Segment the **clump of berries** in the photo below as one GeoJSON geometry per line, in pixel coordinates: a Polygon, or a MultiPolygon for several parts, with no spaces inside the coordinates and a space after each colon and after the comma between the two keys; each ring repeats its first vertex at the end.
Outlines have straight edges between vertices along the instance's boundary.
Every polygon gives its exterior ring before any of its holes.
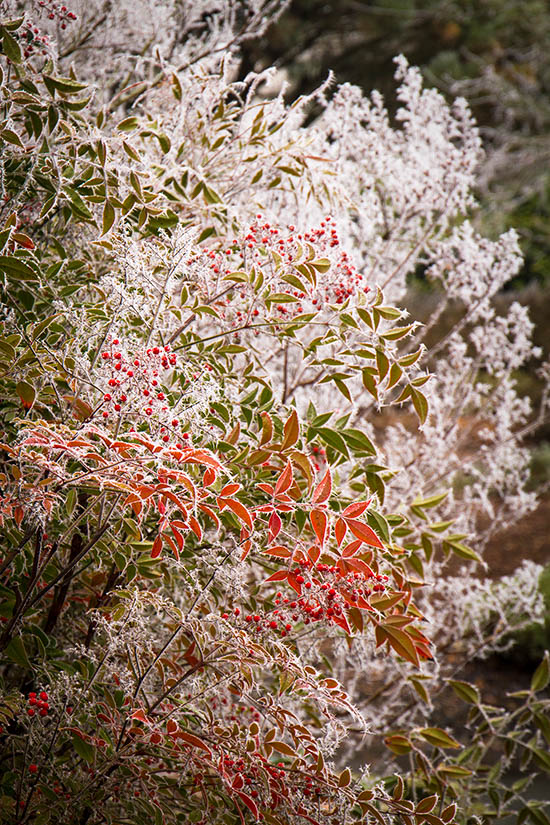
{"type": "Polygon", "coordinates": [[[38,692],[31,691],[28,695],[27,703],[28,701],[27,714],[29,717],[33,717],[37,714],[41,717],[47,717],[50,709],[48,701],[48,694],[44,691],[38,692]]]}
{"type": "Polygon", "coordinates": [[[210,374],[212,367],[207,363],[199,371],[185,373],[170,345],[149,347],[145,350],[130,352],[125,349],[118,338],[113,338],[108,347],[101,354],[101,365],[104,376],[102,400],[95,411],[106,421],[112,418],[117,423],[123,419],[133,424],[146,424],[149,431],[165,443],[176,441],[179,449],[189,444],[190,434],[184,431],[186,422],[196,418],[215,390],[210,374]],[[173,373],[177,370],[178,374],[184,373],[178,392],[168,392],[166,388],[173,380],[173,373]],[[178,414],[184,418],[181,422],[178,414]]]}
{"type": "Polygon", "coordinates": [[[289,597],[277,591],[274,599],[275,609],[266,613],[247,613],[243,616],[239,607],[235,607],[231,615],[225,611],[221,618],[241,621],[258,632],[268,633],[274,631],[284,638],[301,624],[308,625],[314,622],[323,621],[348,628],[345,612],[348,607],[370,608],[369,599],[372,595],[386,592],[389,576],[381,574],[357,572],[342,573],[338,567],[325,564],[312,565],[310,561],[303,561],[289,575],[289,582],[296,591],[296,597],[289,597]]]}
{"type": "Polygon", "coordinates": [[[55,21],[58,23],[61,29],[66,29],[67,25],[77,19],[77,15],[72,11],[68,9],[66,5],[60,5],[50,0],[38,0],[38,6],[42,8],[46,12],[48,19],[55,21]]]}
{"type": "Polygon", "coordinates": [[[224,249],[203,249],[186,261],[186,265],[195,282],[202,285],[206,299],[220,292],[225,296],[213,304],[222,318],[235,321],[236,326],[253,325],[258,316],[289,320],[305,311],[320,309],[328,303],[341,304],[358,292],[369,292],[368,288],[346,252],[340,249],[340,242],[334,220],[330,216],[321,221],[319,227],[300,233],[291,224],[284,230],[273,226],[259,215],[239,239],[232,239],[224,249]],[[233,292],[227,297],[227,279],[234,275],[236,282],[233,292]],[[262,299],[258,294],[257,277],[261,277],[262,299]],[[270,298],[269,293],[281,296],[280,300],[270,298]],[[251,275],[245,282],[243,271],[251,275]]]}

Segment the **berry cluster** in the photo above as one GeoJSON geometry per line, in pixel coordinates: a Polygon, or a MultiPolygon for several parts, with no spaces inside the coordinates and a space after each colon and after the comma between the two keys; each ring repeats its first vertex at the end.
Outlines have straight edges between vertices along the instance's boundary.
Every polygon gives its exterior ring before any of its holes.
{"type": "Polygon", "coordinates": [[[358,291],[368,292],[368,287],[363,285],[363,277],[356,269],[346,252],[340,249],[340,242],[333,218],[328,217],[320,223],[319,227],[303,233],[296,232],[295,227],[290,225],[284,231],[263,220],[260,214],[240,239],[233,239],[225,249],[204,249],[185,262],[196,283],[201,283],[207,297],[217,294],[226,295],[228,282],[235,276],[236,284],[233,293],[227,297],[221,297],[213,304],[223,318],[232,320],[238,325],[252,323],[259,317],[274,317],[288,320],[305,311],[320,309],[328,303],[342,304],[358,291]],[[269,292],[282,296],[279,301],[270,299],[269,292]],[[263,297],[257,294],[261,286],[263,297]]]}
{"type": "Polygon", "coordinates": [[[96,409],[105,421],[113,418],[117,424],[121,420],[131,421],[132,425],[147,423],[148,429],[166,443],[176,439],[188,444],[189,433],[184,431],[183,423],[174,414],[178,411],[183,415],[194,413],[200,388],[202,395],[209,396],[203,391],[205,383],[211,384],[209,373],[212,368],[207,363],[201,372],[194,372],[182,379],[182,387],[176,400],[167,388],[178,365],[178,358],[169,345],[148,347],[145,351],[128,352],[117,337],[110,341],[110,346],[101,353],[102,370],[104,375],[102,401],[96,409]]]}
{"type": "Polygon", "coordinates": [[[66,29],[68,23],[70,23],[76,20],[77,16],[74,12],[69,10],[65,5],[59,5],[49,0],[38,0],[38,5],[47,13],[48,19],[57,21],[61,29],[66,29]]]}
{"type": "Polygon", "coordinates": [[[386,592],[389,577],[383,574],[352,572],[344,573],[336,566],[318,564],[314,567],[308,560],[300,563],[289,575],[289,581],[299,592],[294,599],[277,592],[274,599],[275,609],[268,613],[247,613],[242,616],[240,607],[235,607],[231,615],[225,611],[222,615],[222,619],[244,620],[245,624],[259,633],[263,632],[276,631],[284,638],[301,624],[306,625],[324,620],[329,624],[336,624],[346,628],[345,608],[358,606],[364,608],[369,605],[369,596],[386,592]],[[322,573],[322,579],[316,576],[322,573]]]}
{"type": "Polygon", "coordinates": [[[48,695],[45,691],[41,691],[38,695],[35,691],[28,693],[28,704],[27,715],[31,717],[35,716],[37,711],[41,717],[47,717],[50,707],[48,703],[48,695]]]}
{"type": "Polygon", "coordinates": [[[27,22],[26,27],[21,29],[14,34],[20,42],[23,49],[23,53],[25,57],[29,57],[39,52],[43,55],[47,55],[50,44],[48,36],[44,34],[40,34],[40,30],[30,22],[27,22]]]}

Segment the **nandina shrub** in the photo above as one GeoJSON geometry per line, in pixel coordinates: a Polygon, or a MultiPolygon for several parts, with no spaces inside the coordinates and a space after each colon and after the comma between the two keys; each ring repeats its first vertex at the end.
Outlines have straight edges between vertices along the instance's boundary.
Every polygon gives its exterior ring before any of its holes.
{"type": "MultiPolygon", "coordinates": [[[[495,820],[510,811],[546,823],[545,811],[526,796],[527,776],[510,788],[506,775],[517,766],[546,769],[548,659],[507,716],[483,702],[478,689],[455,677],[461,660],[507,645],[511,628],[543,618],[537,566],[525,566],[512,578],[492,584],[447,570],[448,556],[480,563],[485,537],[476,532],[481,521],[504,524],[532,506],[517,425],[529,423],[529,405],[515,393],[513,370],[532,355],[529,321],[520,306],[496,318],[490,298],[520,263],[514,235],[487,242],[464,219],[481,145],[465,104],[450,108],[400,59],[400,129],[391,126],[381,100],[342,86],[330,101],[317,92],[325,114],[307,126],[308,102],[259,97],[260,76],[234,80],[234,64],[219,44],[233,25],[234,43],[261,30],[258,7],[249,5],[243,22],[220,2],[220,16],[183,42],[176,67],[148,53],[138,63],[111,41],[108,20],[38,2],[43,29],[27,18],[3,19],[3,195],[0,267],[3,279],[2,388],[4,401],[0,514],[5,538],[0,568],[2,634],[2,815],[7,822],[270,822],[464,822],[473,812],[495,820]],[[421,328],[383,295],[399,296],[407,274],[420,260],[445,288],[443,301],[464,301],[464,312],[452,333],[426,353],[421,328]],[[470,742],[433,720],[432,704],[448,685],[470,706],[470,742]],[[98,55],[84,46],[100,32],[116,55],[103,102],[86,87],[98,55]],[[369,771],[360,747],[369,734],[389,748],[369,771]],[[380,437],[376,424],[391,406],[397,416],[380,437]],[[471,428],[479,440],[474,456],[463,448],[471,428]],[[489,773],[495,740],[504,745],[489,773]],[[82,80],[65,63],[74,54],[82,80]],[[409,768],[391,760],[409,754],[409,768]]],[[[121,18],[133,43],[140,25],[124,9],[121,18]]]]}

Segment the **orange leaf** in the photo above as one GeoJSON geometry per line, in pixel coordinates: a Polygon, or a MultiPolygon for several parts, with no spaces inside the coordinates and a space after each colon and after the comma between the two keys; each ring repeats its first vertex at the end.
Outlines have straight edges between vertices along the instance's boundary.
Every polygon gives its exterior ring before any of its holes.
{"type": "Polygon", "coordinates": [[[287,548],[283,546],[279,545],[275,545],[262,551],[264,553],[280,558],[290,558],[292,555],[291,551],[287,548]]]}
{"type": "Polygon", "coordinates": [[[200,748],[204,750],[212,757],[212,753],[209,747],[198,737],[193,734],[187,732],[180,729],[175,735],[175,738],[181,739],[187,743],[195,747],[200,748]]]}
{"type": "Polygon", "coordinates": [[[343,517],[350,518],[358,518],[366,510],[370,503],[371,499],[367,500],[369,501],[363,502],[356,502],[352,503],[345,508],[342,514],[343,517]]]}
{"type": "Polygon", "coordinates": [[[224,497],[231,496],[238,492],[241,487],[241,485],[237,483],[229,483],[222,488],[218,495],[223,498],[224,497]]]}
{"type": "Polygon", "coordinates": [[[342,558],[348,558],[354,556],[361,546],[362,542],[358,539],[356,539],[345,546],[342,552],[342,558]]]}
{"type": "Polygon", "coordinates": [[[290,575],[288,571],[277,571],[266,579],[264,583],[276,581],[282,581],[287,580],[290,575]]]}
{"type": "Polygon", "coordinates": [[[237,517],[251,529],[253,526],[251,515],[249,511],[242,503],[235,499],[231,498],[221,499],[224,507],[226,506],[234,512],[237,517]]]}
{"type": "Polygon", "coordinates": [[[282,527],[282,521],[277,512],[273,512],[270,517],[268,522],[269,530],[269,535],[268,542],[272,541],[276,538],[280,531],[282,527]]]}
{"type": "Polygon", "coordinates": [[[252,544],[250,540],[246,540],[242,545],[242,550],[241,559],[239,560],[243,561],[245,560],[251,550],[252,544]]]}
{"type": "Polygon", "coordinates": [[[347,526],[343,519],[338,518],[336,522],[335,527],[335,535],[338,546],[340,546],[344,538],[347,531],[347,526]]]}
{"type": "Polygon", "coordinates": [[[274,494],[276,496],[285,492],[289,489],[292,484],[293,480],[293,473],[292,466],[290,461],[288,461],[284,469],[280,475],[275,487],[274,494]]]}
{"type": "Polygon", "coordinates": [[[377,647],[387,641],[392,648],[396,651],[398,655],[419,667],[419,661],[417,652],[410,636],[403,629],[381,624],[377,626],[375,631],[377,647]]]}
{"type": "Polygon", "coordinates": [[[310,514],[310,518],[313,529],[321,547],[323,547],[327,533],[328,523],[328,519],[326,513],[321,510],[313,510],[310,514]]]}
{"type": "Polygon", "coordinates": [[[320,554],[320,550],[318,546],[313,546],[308,548],[307,553],[309,558],[313,565],[314,564],[315,564],[319,558],[320,554]]]}
{"type": "Polygon", "coordinates": [[[218,527],[220,526],[220,522],[217,515],[211,508],[204,504],[199,504],[199,509],[206,513],[216,525],[218,527]]]}
{"type": "Polygon", "coordinates": [[[332,490],[332,482],[330,470],[328,468],[321,482],[320,482],[315,489],[312,498],[312,504],[319,504],[328,500],[332,490]]]}
{"type": "Polygon", "coordinates": [[[197,519],[193,516],[189,516],[189,524],[191,529],[200,541],[203,534],[202,529],[197,519]]]}
{"type": "Polygon", "coordinates": [[[160,555],[162,548],[163,540],[161,536],[157,535],[153,543],[151,554],[151,558],[156,558],[160,555]]]}
{"type": "Polygon", "coordinates": [[[383,545],[374,531],[367,525],[355,519],[347,518],[346,521],[353,534],[361,541],[367,545],[383,549],[383,545]]]}
{"type": "Polygon", "coordinates": [[[297,414],[295,410],[293,410],[284,425],[284,437],[282,446],[282,450],[284,450],[295,444],[298,439],[299,433],[299,426],[297,414]]]}
{"type": "Polygon", "coordinates": [[[216,473],[211,468],[207,468],[203,475],[203,486],[206,487],[210,486],[216,479],[216,473]]]}

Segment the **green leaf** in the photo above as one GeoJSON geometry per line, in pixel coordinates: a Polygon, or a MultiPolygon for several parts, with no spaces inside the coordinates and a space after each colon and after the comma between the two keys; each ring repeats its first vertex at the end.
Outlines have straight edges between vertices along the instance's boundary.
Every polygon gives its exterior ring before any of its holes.
{"type": "Polygon", "coordinates": [[[21,62],[21,51],[18,43],[9,33],[5,27],[2,27],[2,43],[3,51],[7,58],[13,63],[18,64],[21,62]]]}
{"type": "Polygon", "coordinates": [[[432,727],[431,727],[418,730],[419,735],[429,743],[435,747],[446,749],[460,749],[461,747],[459,742],[440,728],[432,727]]]}
{"type": "Polygon", "coordinates": [[[17,134],[11,130],[6,128],[0,131],[0,138],[6,142],[17,146],[23,149],[23,144],[17,134]]]}
{"type": "Polygon", "coordinates": [[[415,388],[411,386],[411,395],[414,407],[421,424],[425,422],[428,412],[428,403],[425,395],[415,388]]]}
{"type": "Polygon", "coordinates": [[[50,90],[50,86],[62,94],[66,94],[68,95],[75,94],[87,88],[87,84],[80,83],[72,78],[56,77],[49,75],[43,75],[44,82],[50,81],[46,84],[50,90]]]}
{"type": "Polygon", "coordinates": [[[388,371],[389,367],[389,361],[387,357],[383,351],[376,349],[376,360],[379,376],[379,380],[382,381],[386,375],[388,371]]]}
{"type": "Polygon", "coordinates": [[[138,118],[134,116],[132,116],[124,119],[118,124],[117,129],[120,131],[127,132],[132,131],[138,127],[139,123],[138,118]]]}
{"type": "Polygon", "coordinates": [[[329,446],[349,459],[349,452],[344,439],[339,433],[331,429],[323,427],[319,427],[317,431],[322,440],[329,446]]]}
{"type": "Polygon", "coordinates": [[[8,276],[12,276],[21,280],[38,280],[38,275],[29,265],[19,258],[12,256],[8,256],[0,255],[0,271],[4,271],[8,276]]]}
{"type": "Polygon", "coordinates": [[[376,451],[374,446],[364,432],[356,428],[348,428],[342,431],[342,435],[349,446],[354,452],[365,452],[371,455],[375,455],[376,451]]]}
{"type": "Polygon", "coordinates": [[[543,659],[535,671],[531,681],[531,691],[536,692],[544,689],[548,684],[550,680],[549,653],[546,651],[543,659]]]}
{"type": "Polygon", "coordinates": [[[110,201],[106,199],[104,207],[102,222],[102,235],[104,235],[109,231],[113,224],[116,216],[115,210],[110,201]]]}
{"type": "Polygon", "coordinates": [[[23,405],[26,409],[30,409],[34,403],[36,395],[34,387],[26,382],[21,381],[17,383],[16,388],[16,392],[20,399],[23,405]]]}
{"type": "Polygon", "coordinates": [[[458,557],[468,560],[472,560],[480,563],[482,560],[478,554],[473,550],[459,541],[457,540],[453,540],[448,537],[443,543],[443,549],[451,549],[458,557]]]}
{"type": "Polygon", "coordinates": [[[294,296],[290,295],[286,293],[274,293],[269,295],[265,299],[265,304],[275,303],[278,304],[283,303],[298,302],[299,299],[294,296]]]}
{"type": "Polygon", "coordinates": [[[95,755],[95,749],[88,743],[75,733],[73,733],[72,738],[73,747],[79,756],[89,763],[93,763],[95,755]]]}
{"type": "Polygon", "coordinates": [[[459,697],[466,702],[470,704],[478,705],[481,699],[479,691],[475,686],[467,682],[459,680],[448,680],[448,682],[459,697]]]}
{"type": "Polygon", "coordinates": [[[27,669],[32,670],[31,664],[28,658],[26,650],[21,636],[17,636],[10,641],[6,647],[4,652],[7,657],[17,664],[27,669]]]}

